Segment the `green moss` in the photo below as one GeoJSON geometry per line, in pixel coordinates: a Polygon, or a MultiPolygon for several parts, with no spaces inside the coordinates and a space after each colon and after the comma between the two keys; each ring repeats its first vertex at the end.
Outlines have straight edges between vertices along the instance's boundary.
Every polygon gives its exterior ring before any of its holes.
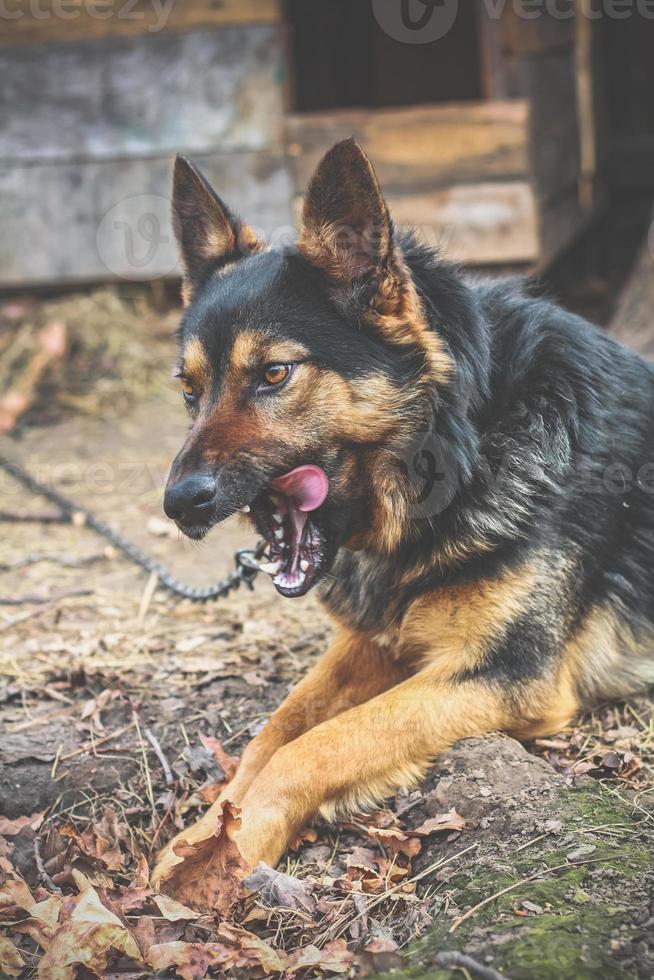
{"type": "Polygon", "coordinates": [[[567,864],[567,855],[580,845],[592,843],[594,850],[545,880],[536,880],[517,887],[482,908],[451,935],[449,931],[453,920],[438,916],[430,930],[408,951],[406,970],[392,976],[416,980],[448,980],[462,973],[429,967],[440,950],[467,951],[481,962],[491,955],[493,967],[515,980],[626,980],[631,975],[624,972],[610,950],[611,934],[620,929],[620,941],[638,941],[639,935],[629,903],[629,879],[652,866],[652,851],[630,832],[631,815],[628,808],[603,795],[599,789],[567,791],[558,802],[556,816],[563,820],[561,835],[501,860],[512,869],[501,875],[481,864],[464,870],[447,883],[447,891],[463,911],[538,871],[545,864],[552,868],[567,864]],[[542,908],[544,912],[524,918],[514,913],[525,899],[542,908]],[[618,876],[608,885],[597,869],[612,868],[618,876]],[[591,833],[598,826],[614,831],[611,835],[591,833]]]}

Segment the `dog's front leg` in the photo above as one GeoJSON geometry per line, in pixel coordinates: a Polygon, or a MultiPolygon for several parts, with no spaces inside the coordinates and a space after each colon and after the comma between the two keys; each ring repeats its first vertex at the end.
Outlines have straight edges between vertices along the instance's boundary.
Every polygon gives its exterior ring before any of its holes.
{"type": "Polygon", "coordinates": [[[348,630],[341,630],[333,645],[289,695],[264,728],[245,749],[237,772],[215,803],[204,813],[201,819],[181,832],[159,853],[152,880],[158,883],[179,860],[173,850],[180,841],[195,843],[212,836],[225,799],[240,804],[257,776],[282,747],[298,738],[316,725],[370,699],[402,681],[407,675],[406,667],[361,635],[348,630]]]}
{"type": "Polygon", "coordinates": [[[416,783],[435,756],[458,739],[509,726],[510,712],[499,691],[479,681],[443,684],[427,668],[386,693],[321,724],[279,749],[246,792],[242,802],[242,825],[236,840],[243,856],[252,867],[262,860],[273,866],[282,855],[298,829],[319,811],[329,816],[335,811],[363,805],[381,799],[401,786],[416,783]]]}
{"type": "Polygon", "coordinates": [[[262,730],[245,749],[237,772],[223,794],[223,798],[239,803],[258,774],[281,747],[296,739],[317,725],[349,709],[366,701],[396,685],[409,675],[404,664],[394,659],[364,636],[353,631],[341,629],[334,643],[307,675],[290,693],[262,730]]]}

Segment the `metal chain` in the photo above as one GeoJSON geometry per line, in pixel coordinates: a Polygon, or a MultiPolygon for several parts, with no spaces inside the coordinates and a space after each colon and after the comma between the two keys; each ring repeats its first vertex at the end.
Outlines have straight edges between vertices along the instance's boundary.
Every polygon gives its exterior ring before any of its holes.
{"type": "Polygon", "coordinates": [[[260,540],[254,548],[242,548],[235,552],[235,569],[223,580],[212,585],[204,587],[191,586],[179,581],[162,565],[89,510],[52,487],[40,482],[17,463],[0,454],[0,468],[31,492],[41,496],[58,507],[68,522],[88,526],[102,536],[114,547],[150,574],[155,573],[161,585],[177,596],[199,602],[226,596],[231,591],[239,588],[242,582],[251,589],[259,571],[258,562],[265,548],[265,540],[260,540]]]}

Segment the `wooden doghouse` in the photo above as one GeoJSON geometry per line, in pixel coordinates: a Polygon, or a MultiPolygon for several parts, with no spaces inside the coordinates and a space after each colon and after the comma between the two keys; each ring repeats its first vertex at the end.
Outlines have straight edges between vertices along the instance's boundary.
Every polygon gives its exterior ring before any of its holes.
{"type": "MultiPolygon", "coordinates": [[[[8,0],[0,17],[0,159],[0,286],[147,279],[178,273],[168,214],[172,157],[178,151],[193,157],[228,202],[263,232],[279,240],[291,235],[303,187],[314,163],[335,140],[354,134],[373,158],[398,224],[418,225],[424,235],[470,265],[515,264],[544,267],[578,233],[617,177],[651,172],[652,143],[644,135],[651,120],[654,73],[645,40],[654,38],[653,21],[595,19],[570,9],[571,16],[552,16],[552,3],[530,1],[528,18],[518,3],[460,2],[444,36],[425,43],[409,43],[387,26],[380,0],[77,0],[8,0]],[[616,90],[631,107],[622,113],[616,90]]],[[[428,11],[423,0],[406,0],[428,11]]]]}

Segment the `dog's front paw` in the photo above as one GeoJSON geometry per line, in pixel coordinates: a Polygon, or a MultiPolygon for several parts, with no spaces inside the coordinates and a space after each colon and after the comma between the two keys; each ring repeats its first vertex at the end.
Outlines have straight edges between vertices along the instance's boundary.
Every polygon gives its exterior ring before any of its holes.
{"type": "Polygon", "coordinates": [[[173,897],[183,904],[204,911],[216,911],[223,915],[227,914],[236,901],[245,896],[244,877],[262,861],[274,867],[288,845],[291,829],[283,811],[277,807],[257,804],[255,800],[241,808],[229,801],[223,800],[212,805],[202,819],[177,835],[160,852],[151,877],[153,887],[173,897]]]}

